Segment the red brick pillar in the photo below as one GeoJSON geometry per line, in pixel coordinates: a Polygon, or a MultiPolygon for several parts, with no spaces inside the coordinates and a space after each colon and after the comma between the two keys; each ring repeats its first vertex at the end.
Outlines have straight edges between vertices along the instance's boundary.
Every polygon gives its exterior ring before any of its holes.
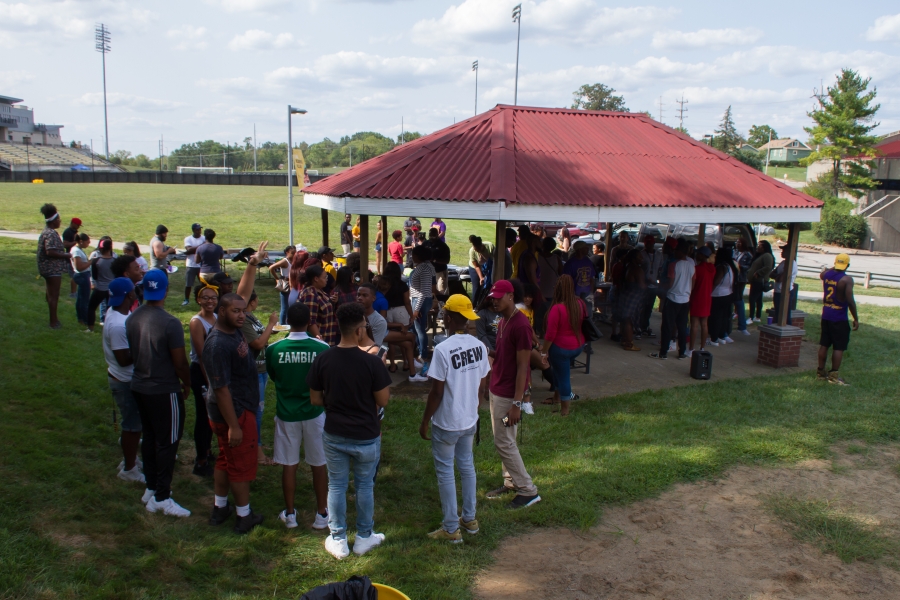
{"type": "Polygon", "coordinates": [[[805,330],[805,319],[807,315],[804,311],[796,310],[791,310],[791,324],[795,327],[805,330]]]}
{"type": "Polygon", "coordinates": [[[804,330],[795,326],[782,326],[765,324],[758,327],[759,334],[758,357],[757,362],[775,368],[799,366],[800,351],[804,330]]]}

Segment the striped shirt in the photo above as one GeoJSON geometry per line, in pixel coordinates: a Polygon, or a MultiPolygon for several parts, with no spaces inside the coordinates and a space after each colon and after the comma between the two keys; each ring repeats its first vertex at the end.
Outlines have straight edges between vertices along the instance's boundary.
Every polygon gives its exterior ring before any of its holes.
{"type": "Polygon", "coordinates": [[[422,262],[417,265],[412,272],[409,278],[410,297],[413,311],[418,311],[422,306],[424,299],[432,297],[432,287],[435,276],[435,271],[433,265],[429,262],[422,262]]]}

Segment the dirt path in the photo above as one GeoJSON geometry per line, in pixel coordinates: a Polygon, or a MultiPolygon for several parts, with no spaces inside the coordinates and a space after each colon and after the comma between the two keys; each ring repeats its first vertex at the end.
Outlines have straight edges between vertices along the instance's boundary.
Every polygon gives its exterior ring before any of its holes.
{"type": "Polygon", "coordinates": [[[719,481],[677,486],[659,498],[607,509],[600,524],[586,533],[564,529],[542,530],[506,541],[497,552],[495,565],[476,580],[475,597],[486,600],[528,599],[620,599],[633,598],[700,599],[814,599],[865,598],[869,600],[900,599],[900,572],[880,564],[844,563],[836,556],[820,552],[815,546],[797,541],[783,524],[761,506],[766,497],[783,494],[806,500],[828,500],[855,519],[896,535],[900,524],[900,478],[896,469],[900,459],[899,447],[868,447],[845,444],[834,449],[835,459],[808,461],[791,468],[735,468],[719,481]]]}

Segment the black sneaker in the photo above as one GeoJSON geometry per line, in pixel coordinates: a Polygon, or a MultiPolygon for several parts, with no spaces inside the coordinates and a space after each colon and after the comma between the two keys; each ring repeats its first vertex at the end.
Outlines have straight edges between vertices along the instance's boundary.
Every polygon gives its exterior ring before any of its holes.
{"type": "Polygon", "coordinates": [[[528,507],[541,501],[541,497],[539,495],[527,496],[519,494],[506,506],[511,509],[518,509],[528,507]]]}
{"type": "Polygon", "coordinates": [[[230,503],[227,503],[225,507],[218,507],[214,506],[208,523],[212,526],[218,526],[225,522],[230,516],[232,512],[232,507],[230,503]]]}
{"type": "Polygon", "coordinates": [[[685,354],[679,354],[677,357],[678,360],[684,360],[688,358],[689,357],[685,354]]]}
{"type": "Polygon", "coordinates": [[[238,534],[245,534],[250,532],[255,527],[263,522],[263,516],[255,514],[251,510],[250,514],[244,517],[236,516],[236,524],[233,531],[238,534]]]}
{"type": "Polygon", "coordinates": [[[614,334],[610,336],[610,341],[617,342],[621,341],[621,335],[619,334],[614,334]]]}
{"type": "Polygon", "coordinates": [[[665,354],[658,352],[653,352],[655,353],[650,353],[648,356],[655,359],[666,360],[667,360],[667,354],[665,354]]]}
{"type": "Polygon", "coordinates": [[[644,335],[649,338],[653,338],[657,336],[656,335],[653,331],[653,330],[648,328],[648,329],[644,331],[644,335]]]}
{"type": "Polygon", "coordinates": [[[213,476],[214,470],[214,466],[208,461],[202,465],[197,462],[195,462],[192,473],[195,475],[203,477],[209,477],[213,476]]]}

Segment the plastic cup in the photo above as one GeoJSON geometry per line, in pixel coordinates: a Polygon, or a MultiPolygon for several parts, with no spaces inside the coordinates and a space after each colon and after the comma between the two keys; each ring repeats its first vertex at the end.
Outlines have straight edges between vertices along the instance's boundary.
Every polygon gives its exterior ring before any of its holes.
{"type": "Polygon", "coordinates": [[[772,323],[773,325],[773,317],[769,316],[771,317],[767,317],[767,324],[771,325],[772,323]]]}

